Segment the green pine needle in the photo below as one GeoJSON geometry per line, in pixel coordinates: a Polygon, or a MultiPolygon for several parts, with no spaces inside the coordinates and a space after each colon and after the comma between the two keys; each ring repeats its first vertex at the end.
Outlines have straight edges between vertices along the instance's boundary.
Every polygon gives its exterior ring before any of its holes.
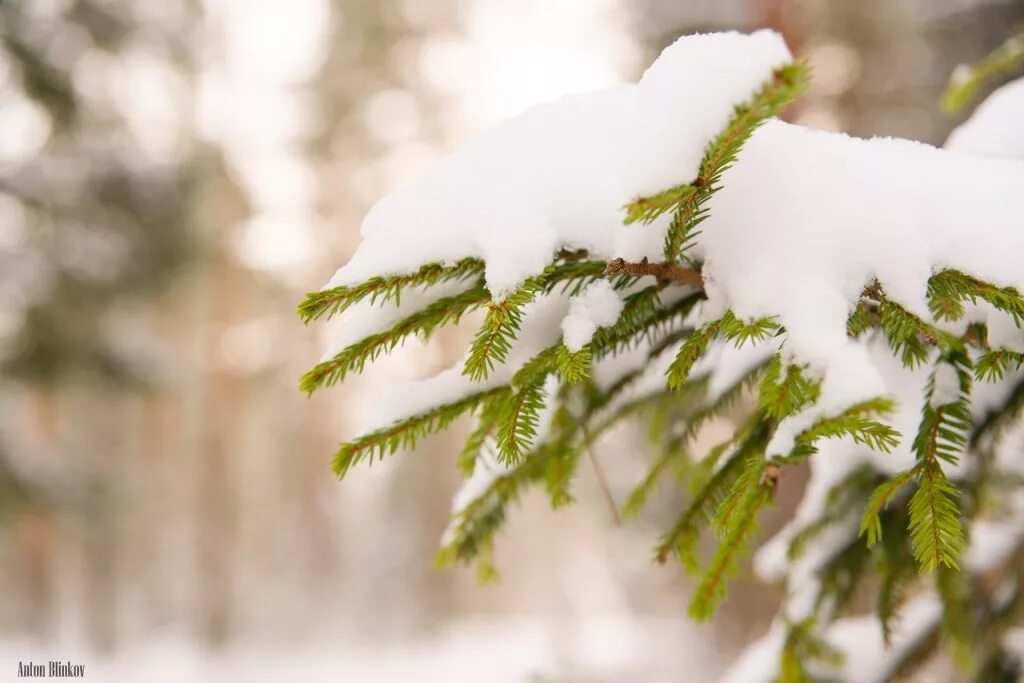
{"type": "Polygon", "coordinates": [[[625,207],[627,214],[624,221],[627,225],[636,222],[648,224],[667,212],[674,210],[685,201],[697,193],[697,188],[688,184],[684,184],[667,189],[650,196],[637,199],[625,207]]]}
{"type": "Polygon", "coordinates": [[[902,364],[912,369],[926,363],[930,354],[928,345],[937,345],[942,351],[961,351],[964,347],[963,342],[958,338],[931,325],[888,298],[884,298],[879,305],[880,323],[886,334],[889,345],[893,352],[900,357],[902,364]]]}
{"type": "Polygon", "coordinates": [[[352,305],[367,298],[373,303],[386,303],[393,300],[398,306],[402,289],[408,287],[429,287],[446,281],[464,281],[483,274],[484,265],[482,260],[474,258],[467,258],[449,266],[437,263],[426,264],[414,273],[374,277],[358,285],[336,287],[307,294],[306,298],[298,307],[298,313],[301,319],[307,323],[320,318],[329,318],[342,312],[352,305]]]}
{"type": "Polygon", "coordinates": [[[852,405],[836,416],[821,419],[796,436],[794,450],[787,456],[787,460],[797,460],[805,458],[817,451],[815,444],[818,440],[850,437],[856,442],[876,451],[889,452],[899,444],[899,433],[889,425],[879,422],[876,418],[890,415],[896,407],[891,399],[879,397],[852,405]]]}
{"type": "Polygon", "coordinates": [[[569,351],[565,344],[558,345],[557,360],[559,373],[566,382],[574,384],[581,382],[588,377],[592,361],[592,353],[589,345],[575,352],[569,351]]]}
{"type": "Polygon", "coordinates": [[[1024,363],[1024,354],[1006,349],[987,350],[979,356],[974,367],[975,376],[978,380],[988,382],[1001,382],[1009,372],[1018,370],[1024,363]]]}
{"type": "Polygon", "coordinates": [[[457,324],[463,315],[485,304],[489,299],[486,289],[481,284],[460,294],[440,299],[397,323],[388,330],[365,338],[345,348],[333,357],[318,364],[300,378],[300,389],[309,395],[323,386],[331,386],[342,382],[350,372],[361,372],[367,363],[392,350],[410,336],[417,335],[424,339],[428,338],[436,328],[451,324],[457,324]]]}
{"type": "Polygon", "coordinates": [[[670,389],[681,389],[687,381],[690,372],[695,363],[704,355],[710,344],[718,335],[724,322],[720,319],[707,323],[693,332],[683,344],[669,368],[667,375],[667,383],[670,389]]]}
{"type": "Polygon", "coordinates": [[[916,475],[916,470],[912,469],[894,476],[878,486],[872,494],[865,508],[860,527],[860,535],[867,535],[867,543],[869,547],[874,546],[882,537],[881,513],[904,487],[912,481],[916,475]]]}
{"type": "Polygon", "coordinates": [[[923,573],[932,571],[941,564],[953,569],[959,569],[959,559],[965,543],[965,536],[960,517],[960,509],[957,501],[959,494],[957,487],[948,479],[936,461],[922,463],[918,470],[918,487],[910,501],[910,533],[914,555],[923,573]]]}
{"type": "Polygon", "coordinates": [[[1024,298],[1016,289],[1009,287],[1001,288],[956,270],[948,269],[934,275],[929,279],[928,288],[929,302],[933,315],[939,320],[958,320],[965,314],[964,301],[975,303],[980,299],[1009,315],[1019,328],[1024,317],[1024,298]]]}
{"type": "Polygon", "coordinates": [[[768,364],[760,388],[757,408],[768,417],[777,421],[794,414],[804,407],[816,401],[820,392],[820,382],[808,378],[803,368],[792,364],[783,368],[781,354],[776,354],[768,364]]]}
{"type": "Polygon", "coordinates": [[[660,563],[665,563],[671,554],[675,554],[691,574],[699,569],[696,554],[696,547],[702,527],[711,522],[718,507],[726,497],[734,482],[743,470],[744,458],[742,454],[737,453],[724,463],[694,496],[689,505],[670,530],[664,535],[655,551],[655,558],[660,563]]]}
{"type": "Polygon", "coordinates": [[[442,430],[463,414],[476,410],[482,403],[507,389],[497,388],[476,393],[454,402],[438,406],[420,414],[401,420],[392,425],[357,438],[340,446],[333,459],[333,469],[338,478],[343,478],[353,465],[363,460],[381,459],[402,449],[413,449],[420,439],[442,430]]]}
{"type": "Polygon", "coordinates": [[[727,513],[716,515],[715,521],[720,537],[719,544],[705,572],[690,601],[689,614],[698,621],[705,621],[711,617],[726,594],[726,579],[737,571],[739,557],[746,549],[749,540],[758,529],[757,518],[760,510],[771,503],[774,489],[773,480],[766,479],[763,456],[752,456],[744,465],[744,472],[737,481],[722,507],[727,509],[727,513]]]}
{"type": "Polygon", "coordinates": [[[497,431],[497,440],[499,459],[506,464],[513,464],[518,462],[531,450],[538,432],[541,413],[545,406],[545,394],[543,381],[525,385],[507,399],[499,416],[497,431]]]}
{"type": "Polygon", "coordinates": [[[472,344],[462,373],[475,381],[481,381],[488,376],[496,364],[504,363],[523,321],[523,308],[533,300],[537,292],[544,287],[543,276],[529,280],[500,302],[491,302],[488,306],[488,311],[484,321],[472,344]]]}
{"type": "Polygon", "coordinates": [[[725,339],[734,342],[736,347],[741,348],[748,342],[757,343],[765,340],[779,333],[782,329],[772,316],[746,321],[741,320],[728,311],[722,319],[721,333],[725,339]]]}

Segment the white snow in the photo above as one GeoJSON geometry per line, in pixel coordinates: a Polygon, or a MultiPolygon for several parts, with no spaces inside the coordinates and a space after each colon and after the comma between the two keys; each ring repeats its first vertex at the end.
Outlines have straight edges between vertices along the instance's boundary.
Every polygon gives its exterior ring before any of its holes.
{"type": "Polygon", "coordinates": [[[998,89],[978,107],[969,120],[953,131],[946,145],[948,149],[995,157],[1024,158],[1024,106],[1024,77],[1005,85],[998,89]]]}
{"type": "MultiPolygon", "coordinates": [[[[785,354],[823,376],[821,399],[813,409],[784,423],[770,446],[773,453],[788,451],[797,432],[819,416],[838,413],[849,404],[884,393],[886,386],[863,345],[846,337],[846,319],[866,284],[878,278],[887,295],[915,314],[929,319],[925,289],[931,273],[951,266],[1000,285],[1024,288],[1018,254],[1024,253],[1024,161],[978,157],[896,139],[862,140],[771,120],[751,137],[711,203],[694,256],[704,259],[708,316],[731,308],[741,319],[773,315],[786,328],[785,354]]],[[[638,82],[537,107],[464,145],[418,181],[381,200],[363,221],[363,244],[329,284],[351,284],[374,275],[412,271],[424,263],[476,256],[485,259],[487,286],[499,297],[544,268],[557,248],[586,248],[594,258],[658,259],[666,220],[647,226],[622,226],[624,203],[694,178],[705,146],[726,123],[733,105],[749,98],[790,55],[778,34],[761,30],[748,36],[734,33],[684,37],[667,49],[638,82]]],[[[566,323],[567,342],[573,347],[583,344],[596,320],[575,310],[566,323]]],[[[996,329],[1009,347],[1024,345],[1019,329],[996,329]]]]}
{"type": "MultiPolygon", "coordinates": [[[[860,140],[839,134],[814,131],[772,120],[758,130],[744,148],[739,161],[723,178],[723,188],[711,200],[711,213],[700,239],[710,307],[731,308],[743,319],[775,314],[787,332],[786,353],[825,373],[821,399],[814,414],[831,414],[850,404],[884,393],[885,386],[864,347],[846,336],[845,321],[867,283],[877,277],[888,296],[922,318],[930,318],[926,300],[927,279],[933,272],[951,266],[1001,285],[1024,286],[1024,273],[1015,254],[1024,253],[1024,163],[1014,160],[990,159],[939,150],[920,143],[891,139],[860,140]]],[[[771,452],[786,452],[796,431],[780,429],[771,452]]]]}
{"type": "Polygon", "coordinates": [[[938,626],[942,612],[941,604],[930,595],[913,599],[903,606],[889,645],[885,643],[880,623],[874,614],[837,620],[828,631],[827,640],[844,655],[844,661],[838,672],[832,672],[838,679],[848,683],[884,683],[891,679],[907,651],[938,626]]]}
{"type": "Polygon", "coordinates": [[[616,322],[623,308],[622,300],[607,280],[597,280],[586,287],[581,293],[570,300],[569,311],[562,323],[563,341],[568,350],[574,353],[580,351],[592,338],[598,328],[612,325],[616,322]]]}
{"type": "Polygon", "coordinates": [[[463,145],[423,177],[380,201],[367,215],[362,226],[363,241],[351,260],[335,274],[328,286],[356,283],[375,275],[413,271],[428,261],[453,261],[470,255],[484,258],[489,289],[498,298],[545,267],[560,247],[590,249],[594,258],[658,259],[667,219],[654,226],[622,227],[623,206],[634,199],[695,179],[706,144],[726,125],[735,104],[748,99],[770,76],[773,69],[793,59],[779,34],[765,30],[751,34],[727,33],[687,36],[668,47],[637,83],[570,97],[533,108],[463,145]]]}
{"type": "Polygon", "coordinates": [[[776,619],[766,635],[747,646],[741,653],[733,664],[718,678],[718,683],[769,683],[777,678],[779,660],[785,640],[785,628],[783,623],[776,619]]]}
{"type": "Polygon", "coordinates": [[[1024,539],[1024,520],[1018,514],[1023,511],[1017,510],[1018,516],[1013,518],[999,521],[978,519],[972,523],[970,529],[970,542],[964,556],[963,566],[973,573],[982,573],[992,569],[1003,563],[1018,547],[1024,539]]]}
{"type": "MultiPolygon", "coordinates": [[[[900,661],[915,644],[937,626],[941,615],[941,605],[930,595],[911,600],[905,605],[894,628],[891,643],[886,646],[879,621],[873,614],[840,619],[833,623],[824,634],[825,640],[844,655],[843,664],[836,666],[815,662],[809,667],[813,675],[829,680],[840,680],[846,683],[883,683],[891,678],[900,661]]],[[[767,683],[777,679],[785,632],[783,622],[776,620],[766,635],[746,648],[733,665],[718,679],[720,683],[767,683]]]]}
{"type": "MultiPolygon", "coordinates": [[[[919,420],[923,393],[934,356],[918,370],[907,370],[892,355],[878,335],[864,346],[870,362],[879,373],[886,394],[896,397],[899,407],[891,422],[904,436],[901,446],[892,454],[875,454],[847,439],[821,442],[819,453],[810,461],[811,477],[793,520],[759,549],[754,561],[756,573],[767,582],[786,579],[788,596],[784,611],[791,618],[804,617],[809,593],[818,589],[816,572],[836,548],[857,535],[857,526],[844,519],[835,527],[839,536],[814,543],[800,559],[789,561],[786,554],[794,535],[827,512],[827,491],[860,464],[869,464],[882,473],[893,474],[910,466],[914,461],[909,446],[919,420]]],[[[984,103],[972,119],[953,134],[948,146],[957,150],[999,155],[1024,136],[1024,87],[1008,86],[993,96],[995,103],[984,103]],[[1018,112],[1015,116],[1007,109],[1012,103],[1007,88],[1013,92],[1018,112]]],[[[828,639],[847,653],[848,660],[840,679],[852,681],[885,681],[900,643],[891,651],[885,651],[876,616],[840,620],[827,627],[828,639]]],[[[1024,539],[1024,500],[1019,493],[1009,497],[1003,520],[974,519],[970,527],[970,541],[962,559],[965,570],[980,574],[1004,561],[1024,539]]],[[[737,662],[738,673],[768,671],[728,681],[754,681],[773,677],[782,641],[777,628],[752,646],[737,662]]],[[[988,323],[990,344],[1019,349],[1022,333],[1009,319],[985,303],[968,304],[965,320],[988,323]]],[[[901,619],[902,643],[912,642],[915,636],[933,625],[941,612],[937,602],[926,596],[912,602],[901,619]]],[[[976,383],[972,390],[971,411],[976,420],[1004,401],[1009,390],[1019,381],[1020,373],[1014,373],[1003,383],[976,383]]],[[[995,465],[1002,471],[1021,471],[1024,434],[1019,426],[1006,433],[996,448],[995,465]]],[[[953,366],[942,362],[936,369],[933,405],[944,405],[959,399],[959,381],[953,366]]],[[[962,458],[957,467],[944,466],[953,479],[966,474],[971,466],[969,458],[962,458]]],[[[966,321],[939,326],[959,334],[965,331],[966,321]]],[[[986,219],[1000,210],[997,204],[984,214],[986,219]]],[[[1024,147],[1016,155],[1024,159],[1024,147]]],[[[925,252],[937,252],[930,244],[925,252]]]]}
{"type": "Polygon", "coordinates": [[[960,380],[956,370],[950,363],[942,362],[935,367],[934,385],[930,403],[931,407],[935,408],[959,402],[960,397],[960,380]]]}

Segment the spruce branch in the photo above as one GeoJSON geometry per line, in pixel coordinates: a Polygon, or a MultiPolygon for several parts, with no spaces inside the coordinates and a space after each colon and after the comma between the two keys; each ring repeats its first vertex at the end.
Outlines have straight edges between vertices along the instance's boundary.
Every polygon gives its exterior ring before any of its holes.
{"type": "MultiPolygon", "coordinates": [[[[623,510],[626,517],[634,517],[638,515],[663,474],[670,469],[690,465],[689,444],[703,425],[733,407],[739,399],[750,387],[758,382],[766,364],[760,364],[753,368],[724,390],[712,401],[697,408],[683,418],[685,425],[680,434],[676,437],[669,439],[661,454],[652,465],[644,479],[631,493],[623,510]]],[[[715,453],[708,455],[701,464],[705,468],[714,467],[715,453]]],[[[728,443],[720,448],[723,452],[732,442],[732,438],[728,443]]],[[[695,382],[690,382],[687,386],[692,386],[695,382]]]]}
{"type": "Polygon", "coordinates": [[[867,543],[869,547],[874,546],[882,537],[881,513],[900,492],[903,488],[911,482],[917,474],[916,469],[911,469],[892,477],[877,487],[872,494],[865,508],[860,526],[860,535],[867,535],[867,543]]]}
{"type": "Polygon", "coordinates": [[[972,424],[969,402],[970,389],[972,376],[969,369],[969,361],[965,355],[946,357],[955,370],[960,384],[958,397],[956,402],[933,406],[935,391],[935,372],[930,376],[926,389],[926,400],[922,409],[922,417],[917,434],[912,444],[912,449],[919,462],[937,462],[941,460],[954,465],[966,448],[972,424]]]}
{"type": "Polygon", "coordinates": [[[592,353],[589,345],[575,352],[571,351],[562,343],[558,347],[557,362],[559,373],[564,381],[573,384],[581,382],[588,376],[592,360],[592,353]]]}
{"type": "MultiPolygon", "coordinates": [[[[723,318],[705,324],[693,332],[684,342],[668,370],[668,378],[667,382],[670,389],[679,389],[683,387],[694,364],[704,355],[712,341],[718,336],[723,324],[723,318]]],[[[731,315],[730,311],[725,315],[731,315]]]]}
{"type": "Polygon", "coordinates": [[[796,436],[794,449],[783,459],[788,462],[801,460],[817,452],[816,442],[821,439],[831,439],[849,437],[855,442],[877,451],[889,452],[899,444],[899,433],[892,427],[874,418],[890,416],[896,405],[891,399],[879,397],[851,405],[837,416],[822,418],[796,436]]]}
{"type": "Polygon", "coordinates": [[[979,299],[985,301],[997,309],[1009,315],[1019,328],[1024,317],[1024,299],[1018,291],[1011,287],[999,287],[956,270],[946,269],[932,276],[928,283],[929,304],[936,318],[940,320],[959,320],[965,312],[963,301],[975,303],[979,299]]]}
{"type": "Polygon", "coordinates": [[[570,491],[571,483],[576,472],[581,452],[589,447],[593,440],[584,427],[584,423],[569,407],[571,396],[571,387],[564,385],[560,388],[557,398],[557,404],[551,420],[551,430],[553,437],[531,457],[541,457],[545,459],[543,478],[553,508],[558,508],[572,503],[574,499],[570,491]]]}
{"type": "Polygon", "coordinates": [[[505,402],[498,421],[497,440],[499,459],[506,464],[516,464],[531,450],[538,432],[541,414],[545,406],[544,381],[540,380],[527,384],[511,394],[505,402]]]}
{"type": "Polygon", "coordinates": [[[724,502],[752,457],[757,456],[763,449],[770,435],[771,426],[756,415],[750,419],[739,444],[722,465],[714,470],[716,458],[707,457],[702,464],[706,463],[710,474],[706,481],[695,493],[689,505],[675,523],[669,532],[664,535],[655,552],[655,558],[660,563],[665,563],[669,555],[675,553],[688,571],[697,572],[698,566],[695,551],[701,528],[714,520],[720,507],[724,502]]]}
{"type": "Polygon", "coordinates": [[[698,621],[708,620],[726,595],[726,579],[737,570],[739,556],[746,549],[748,541],[758,528],[757,519],[759,512],[772,501],[777,475],[772,473],[769,466],[765,466],[762,455],[754,455],[747,459],[743,473],[722,507],[727,510],[727,515],[717,514],[714,523],[720,535],[720,542],[700,583],[695,590],[689,606],[689,614],[698,621]]]}
{"type": "Polygon", "coordinates": [[[703,292],[697,292],[686,296],[666,305],[661,303],[656,287],[649,287],[629,295],[624,300],[623,310],[617,322],[611,326],[598,329],[595,333],[590,345],[595,361],[615,354],[644,340],[653,343],[660,339],[651,352],[657,352],[667,347],[668,340],[677,329],[678,321],[691,312],[696,304],[704,298],[703,292]]]}
{"type": "Polygon", "coordinates": [[[329,318],[342,312],[352,305],[367,298],[373,303],[385,304],[393,299],[398,306],[402,289],[409,287],[430,287],[442,282],[453,281],[465,281],[483,274],[484,264],[482,260],[474,258],[465,258],[452,265],[436,263],[426,264],[413,273],[374,277],[356,285],[336,287],[307,294],[306,298],[298,307],[298,313],[301,319],[307,323],[320,318],[329,318]]]}
{"type": "Polygon", "coordinates": [[[742,348],[748,341],[756,344],[783,332],[783,328],[771,317],[766,317],[749,320],[741,320],[728,311],[722,319],[721,335],[728,341],[732,341],[737,348],[742,348]]]}
{"type": "Polygon", "coordinates": [[[941,564],[954,569],[959,568],[958,559],[963,549],[965,538],[960,518],[960,510],[957,501],[960,492],[948,479],[937,461],[928,461],[920,465],[917,470],[918,487],[910,501],[910,533],[914,554],[923,573],[932,571],[941,564]]]}
{"type": "Polygon", "coordinates": [[[803,368],[793,364],[783,367],[781,353],[777,353],[770,359],[761,383],[758,401],[758,410],[770,418],[779,421],[797,412],[803,407],[816,401],[820,392],[820,382],[807,377],[803,368]]]}
{"type": "Polygon", "coordinates": [[[696,556],[696,547],[702,526],[709,523],[713,519],[715,511],[725,498],[742,469],[745,459],[743,453],[736,453],[727,460],[695,495],[689,505],[670,530],[662,538],[655,552],[656,561],[664,565],[670,554],[675,554],[687,570],[694,574],[699,568],[696,556]]]}
{"type": "Polygon", "coordinates": [[[456,295],[440,299],[397,323],[387,330],[367,337],[345,348],[330,359],[321,362],[300,378],[300,389],[309,395],[322,386],[331,386],[342,382],[350,372],[361,372],[367,363],[392,350],[410,336],[417,335],[426,340],[437,328],[450,324],[457,324],[463,315],[485,304],[489,299],[489,295],[481,282],[476,287],[456,295]]]}
{"type": "Polygon", "coordinates": [[[420,439],[445,428],[461,415],[476,409],[484,402],[507,389],[500,387],[475,393],[456,401],[438,406],[419,414],[400,420],[389,426],[359,437],[340,446],[333,459],[333,469],[338,478],[343,478],[351,466],[365,459],[382,458],[399,450],[413,448],[420,439]]]}
{"type": "Polygon", "coordinates": [[[998,382],[1003,380],[1009,372],[1019,370],[1024,362],[1024,354],[1006,349],[996,349],[983,352],[976,360],[974,370],[976,378],[981,381],[990,382],[998,382]]]}
{"type": "Polygon", "coordinates": [[[918,464],[915,470],[918,486],[910,502],[910,521],[911,539],[915,555],[923,571],[931,571],[940,564],[955,568],[965,541],[957,500],[960,492],[948,479],[942,469],[941,462],[955,464],[967,445],[971,424],[969,397],[972,377],[968,357],[964,354],[952,354],[940,359],[940,363],[947,362],[955,369],[959,383],[959,395],[955,402],[935,406],[935,373],[929,378],[920,425],[912,446],[918,464]]]}
{"type": "Polygon", "coordinates": [[[504,363],[522,324],[523,316],[523,307],[532,302],[535,296],[544,286],[543,276],[530,279],[500,302],[490,301],[485,319],[472,344],[462,373],[475,381],[481,381],[489,375],[496,363],[504,363]]]}

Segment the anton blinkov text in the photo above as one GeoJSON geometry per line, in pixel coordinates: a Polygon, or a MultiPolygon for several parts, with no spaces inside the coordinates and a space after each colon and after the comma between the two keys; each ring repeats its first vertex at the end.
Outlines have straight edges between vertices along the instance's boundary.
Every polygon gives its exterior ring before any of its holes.
{"type": "Polygon", "coordinates": [[[18,661],[18,678],[34,677],[41,678],[73,678],[84,677],[85,665],[73,664],[69,661],[50,661],[46,664],[18,661]]]}

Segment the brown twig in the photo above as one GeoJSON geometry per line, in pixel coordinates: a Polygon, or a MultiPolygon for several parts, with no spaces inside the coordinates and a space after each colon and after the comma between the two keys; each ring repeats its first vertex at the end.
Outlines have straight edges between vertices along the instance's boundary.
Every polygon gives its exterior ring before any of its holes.
{"type": "Polygon", "coordinates": [[[658,280],[658,284],[663,287],[673,282],[689,285],[699,288],[703,288],[703,278],[699,271],[682,267],[671,263],[650,263],[646,257],[639,263],[628,262],[621,258],[609,260],[606,266],[605,275],[610,276],[625,274],[637,276],[652,275],[658,280]]]}

